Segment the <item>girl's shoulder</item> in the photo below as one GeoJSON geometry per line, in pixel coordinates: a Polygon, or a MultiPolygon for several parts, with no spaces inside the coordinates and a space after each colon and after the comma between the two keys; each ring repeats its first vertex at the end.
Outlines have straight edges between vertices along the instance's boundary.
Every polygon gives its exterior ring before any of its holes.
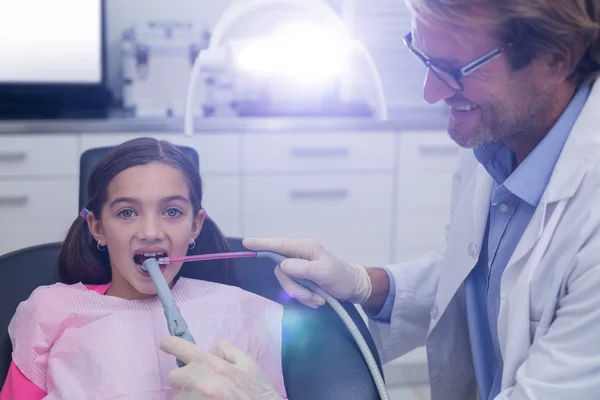
{"type": "Polygon", "coordinates": [[[37,314],[42,311],[46,311],[58,308],[64,308],[69,303],[73,302],[73,299],[83,295],[95,292],[103,294],[102,290],[106,291],[108,285],[85,285],[81,283],[72,284],[56,283],[55,284],[40,286],[33,291],[27,300],[21,302],[17,308],[16,314],[25,311],[37,314]]]}
{"type": "Polygon", "coordinates": [[[67,304],[78,297],[69,295],[91,291],[82,284],[69,285],[60,283],[50,285],[37,287],[27,299],[19,304],[8,328],[8,332],[13,346],[13,361],[29,380],[39,387],[44,388],[46,384],[46,372],[48,355],[54,343],[66,329],[78,323],[78,318],[70,310],[67,304]]]}
{"type": "Polygon", "coordinates": [[[13,345],[31,339],[32,332],[37,332],[44,341],[53,342],[60,333],[81,318],[79,310],[94,302],[94,298],[97,293],[103,294],[108,285],[84,285],[80,283],[74,284],[55,283],[51,285],[40,286],[33,291],[28,299],[18,305],[8,328],[13,345]]]}
{"type": "Polygon", "coordinates": [[[57,305],[58,301],[62,296],[80,292],[88,292],[89,290],[93,290],[93,286],[87,287],[81,283],[73,284],[55,283],[55,284],[40,286],[35,289],[31,294],[28,299],[20,303],[17,309],[17,313],[22,308],[45,309],[52,308],[57,305]]]}

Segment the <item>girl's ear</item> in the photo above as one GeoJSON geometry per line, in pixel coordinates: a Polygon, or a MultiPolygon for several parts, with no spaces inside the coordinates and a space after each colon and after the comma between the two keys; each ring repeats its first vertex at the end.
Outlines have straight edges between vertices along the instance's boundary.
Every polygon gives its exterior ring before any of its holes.
{"type": "Polygon", "coordinates": [[[201,210],[195,215],[194,220],[192,226],[192,239],[197,239],[200,234],[204,222],[207,216],[206,212],[203,210],[201,210]]]}
{"type": "Polygon", "coordinates": [[[104,239],[103,230],[102,225],[100,220],[96,218],[92,212],[89,212],[87,216],[87,222],[90,233],[97,242],[102,243],[104,239]]]}

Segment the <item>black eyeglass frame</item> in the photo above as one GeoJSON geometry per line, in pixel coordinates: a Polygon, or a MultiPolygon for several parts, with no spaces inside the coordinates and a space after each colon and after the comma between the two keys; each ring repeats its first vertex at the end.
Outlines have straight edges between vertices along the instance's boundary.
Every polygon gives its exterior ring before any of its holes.
{"type": "Polygon", "coordinates": [[[478,70],[500,56],[508,45],[494,49],[488,52],[460,68],[445,68],[437,66],[426,56],[412,46],[412,33],[410,32],[403,37],[403,41],[407,48],[421,60],[442,82],[455,91],[464,91],[464,86],[461,80],[478,70]]]}

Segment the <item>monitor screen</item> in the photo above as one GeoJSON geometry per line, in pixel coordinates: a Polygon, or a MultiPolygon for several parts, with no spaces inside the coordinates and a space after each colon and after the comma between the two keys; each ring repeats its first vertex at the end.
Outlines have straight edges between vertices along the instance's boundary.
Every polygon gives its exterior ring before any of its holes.
{"type": "Polygon", "coordinates": [[[0,84],[99,84],[102,78],[102,0],[2,0],[0,4],[0,84]]]}

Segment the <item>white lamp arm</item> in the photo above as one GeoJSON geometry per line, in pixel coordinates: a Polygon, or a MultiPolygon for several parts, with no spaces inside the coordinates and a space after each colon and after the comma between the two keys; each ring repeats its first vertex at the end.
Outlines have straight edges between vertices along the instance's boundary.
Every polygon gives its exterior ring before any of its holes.
{"type": "Polygon", "coordinates": [[[375,117],[379,120],[387,120],[388,116],[387,108],[387,104],[385,99],[385,95],[381,79],[375,63],[370,54],[362,42],[356,41],[353,50],[359,57],[359,59],[364,60],[366,68],[371,80],[371,86],[373,87],[375,95],[375,117]]]}

